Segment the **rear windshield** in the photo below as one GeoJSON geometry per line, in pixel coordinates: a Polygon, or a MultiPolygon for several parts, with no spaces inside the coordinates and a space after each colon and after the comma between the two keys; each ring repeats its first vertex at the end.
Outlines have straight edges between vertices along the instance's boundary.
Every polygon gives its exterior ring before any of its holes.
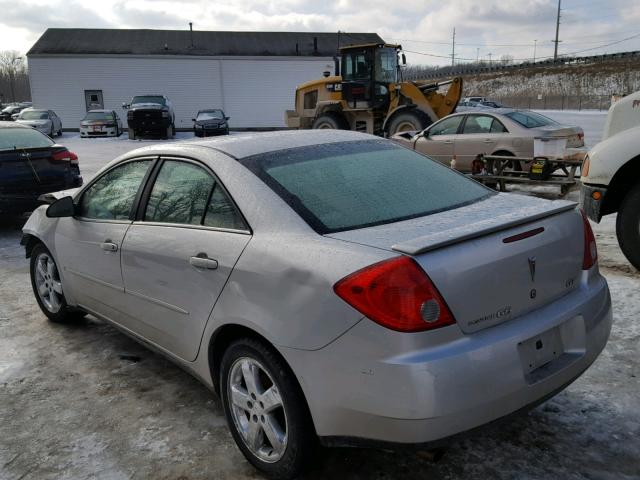
{"type": "Polygon", "coordinates": [[[114,120],[113,113],[109,112],[88,112],[85,116],[83,120],[114,120]]]}
{"type": "Polygon", "coordinates": [[[527,128],[535,128],[550,125],[557,125],[557,122],[547,117],[537,113],[533,112],[516,111],[514,112],[506,113],[505,115],[521,125],[527,128]]]}
{"type": "Polygon", "coordinates": [[[19,118],[22,120],[45,120],[49,118],[48,112],[44,111],[23,110],[20,114],[19,118]]]}
{"type": "Polygon", "coordinates": [[[317,232],[323,234],[385,224],[427,215],[461,206],[478,201],[492,194],[490,190],[456,172],[424,156],[384,140],[369,140],[310,146],[261,154],[239,160],[273,190],[317,232]]]}
{"type": "Polygon", "coordinates": [[[55,143],[47,136],[37,131],[30,128],[0,128],[0,151],[12,150],[24,148],[36,148],[47,147],[55,143]]]}

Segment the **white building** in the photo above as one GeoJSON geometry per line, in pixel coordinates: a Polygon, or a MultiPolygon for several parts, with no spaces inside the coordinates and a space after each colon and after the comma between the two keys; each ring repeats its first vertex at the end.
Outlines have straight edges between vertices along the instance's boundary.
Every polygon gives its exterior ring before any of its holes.
{"type": "Polygon", "coordinates": [[[273,128],[284,127],[284,110],[293,108],[295,89],[301,83],[321,77],[325,71],[334,72],[334,58],[339,42],[343,46],[349,44],[383,42],[375,33],[338,34],[334,33],[170,31],[162,30],[72,29],[47,29],[27,54],[32,100],[35,107],[52,109],[62,118],[64,129],[77,129],[86,111],[91,108],[104,108],[117,110],[126,125],[126,113],[121,106],[135,95],[148,94],[166,94],[173,103],[176,115],[176,129],[192,128],[191,120],[199,109],[222,108],[230,118],[231,129],[273,128]]]}

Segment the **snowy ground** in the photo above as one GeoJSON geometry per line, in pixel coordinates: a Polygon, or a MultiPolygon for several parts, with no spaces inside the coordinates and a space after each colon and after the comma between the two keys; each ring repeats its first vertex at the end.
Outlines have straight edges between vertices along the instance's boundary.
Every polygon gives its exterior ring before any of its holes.
{"type": "MultiPolygon", "coordinates": [[[[0,228],[0,479],[233,479],[260,478],[238,452],[226,427],[219,401],[187,374],[102,322],[90,320],[74,327],[46,323],[33,298],[28,275],[28,264],[19,245],[19,223],[3,222],[0,228]]],[[[640,479],[640,274],[631,268],[618,247],[615,237],[615,218],[609,217],[595,227],[599,245],[601,270],[609,282],[614,306],[614,324],[609,344],[594,366],[565,391],[528,415],[450,444],[435,458],[428,452],[404,450],[393,452],[335,449],[324,452],[324,462],[307,478],[358,479],[640,479]]],[[[118,139],[81,139],[75,134],[66,134],[59,140],[79,155],[83,175],[87,181],[102,165],[124,152],[148,143],[118,139]]],[[[561,121],[584,126],[588,144],[596,143],[601,134],[605,114],[543,112],[561,121]]],[[[181,133],[178,140],[191,137],[181,133]]]]}

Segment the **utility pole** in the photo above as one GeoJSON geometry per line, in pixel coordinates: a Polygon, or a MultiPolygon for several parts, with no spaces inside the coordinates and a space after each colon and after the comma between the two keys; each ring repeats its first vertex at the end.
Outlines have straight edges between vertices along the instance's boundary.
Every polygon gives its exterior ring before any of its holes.
{"type": "Polygon", "coordinates": [[[452,55],[451,53],[452,61],[452,68],[455,64],[455,27],[453,28],[452,45],[452,55]]]}
{"type": "Polygon", "coordinates": [[[534,42],[533,60],[533,63],[535,63],[536,59],[536,51],[537,43],[537,39],[535,39],[534,42]]]}
{"type": "Polygon", "coordinates": [[[556,60],[558,55],[558,45],[560,41],[559,38],[559,30],[561,11],[561,0],[558,0],[557,18],[556,21],[556,31],[554,43],[555,44],[554,49],[554,60],[556,60]]]}
{"type": "Polygon", "coordinates": [[[488,58],[490,66],[491,65],[491,61],[492,53],[488,53],[488,58]]]}
{"type": "Polygon", "coordinates": [[[477,54],[476,63],[479,63],[479,52],[480,48],[478,46],[477,50],[477,54]]]}

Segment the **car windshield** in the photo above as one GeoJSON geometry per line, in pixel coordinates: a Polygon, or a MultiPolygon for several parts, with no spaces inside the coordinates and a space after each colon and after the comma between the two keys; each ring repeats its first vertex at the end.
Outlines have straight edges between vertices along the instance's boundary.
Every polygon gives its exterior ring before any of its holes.
{"type": "Polygon", "coordinates": [[[136,104],[149,103],[165,105],[166,103],[164,97],[160,96],[135,96],[132,101],[131,104],[136,104]]]}
{"type": "Polygon", "coordinates": [[[212,110],[210,111],[203,111],[199,112],[196,118],[198,120],[206,120],[215,119],[219,120],[224,118],[224,113],[220,110],[212,110]]]}
{"type": "Polygon", "coordinates": [[[515,111],[504,114],[521,125],[527,128],[534,128],[551,125],[557,125],[559,123],[547,117],[537,113],[528,111],[515,111]]]}
{"type": "Polygon", "coordinates": [[[19,119],[24,120],[45,120],[49,118],[49,116],[48,112],[42,111],[35,111],[31,110],[29,111],[25,111],[23,110],[20,114],[19,119]]]}
{"type": "Polygon", "coordinates": [[[385,224],[428,215],[478,201],[492,194],[490,190],[454,171],[424,156],[384,140],[345,142],[297,148],[257,155],[239,160],[260,178],[311,226],[318,233],[323,234],[385,224]]]}
{"type": "Polygon", "coordinates": [[[88,112],[85,116],[83,120],[114,120],[114,117],[112,112],[88,112]]]}
{"type": "Polygon", "coordinates": [[[50,138],[31,128],[0,128],[0,151],[28,148],[38,148],[47,147],[53,145],[54,143],[50,138]]]}

